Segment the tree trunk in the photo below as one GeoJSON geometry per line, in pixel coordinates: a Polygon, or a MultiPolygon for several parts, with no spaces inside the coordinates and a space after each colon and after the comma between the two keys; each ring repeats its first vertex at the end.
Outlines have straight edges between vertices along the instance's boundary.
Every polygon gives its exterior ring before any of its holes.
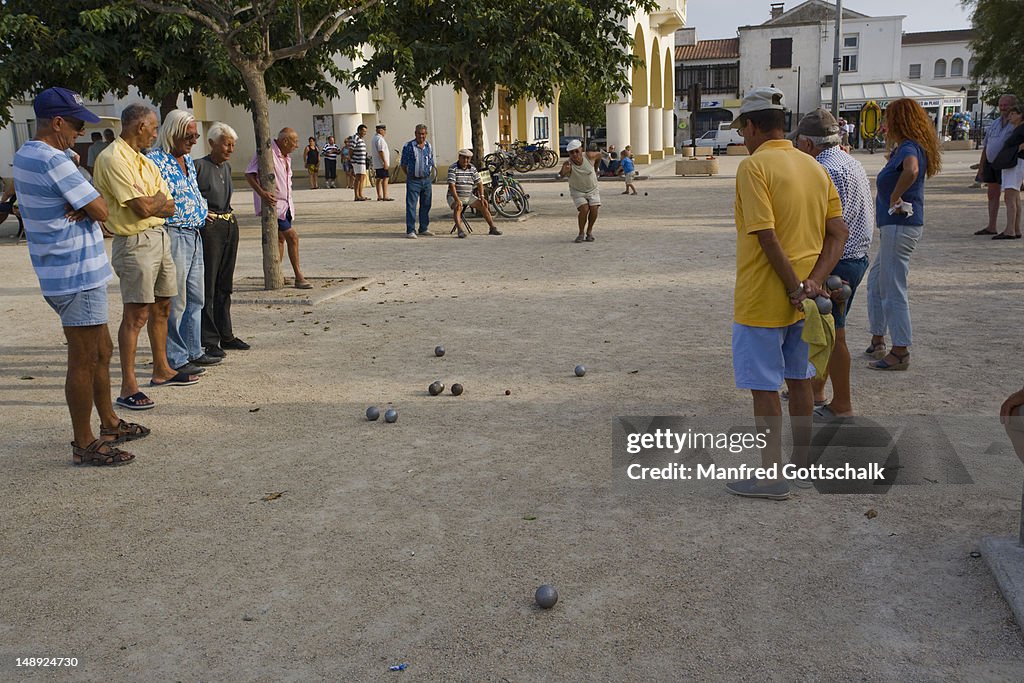
{"type": "MultiPolygon", "coordinates": [[[[266,191],[276,191],[276,183],[269,115],[269,101],[265,80],[265,73],[248,64],[236,64],[245,84],[252,103],[252,112],[258,161],[258,176],[260,184],[266,191]]],[[[261,215],[263,266],[265,285],[266,290],[281,289],[284,283],[279,257],[277,215],[275,209],[263,202],[261,215]]]]}
{"type": "Polygon", "coordinates": [[[169,113],[177,108],[177,104],[179,93],[175,92],[175,93],[165,95],[161,100],[159,104],[161,122],[165,119],[169,113]]]}
{"type": "Polygon", "coordinates": [[[473,163],[477,169],[483,169],[482,159],[485,154],[482,119],[483,115],[482,94],[478,91],[467,89],[467,93],[470,115],[471,133],[473,152],[473,163]]]}

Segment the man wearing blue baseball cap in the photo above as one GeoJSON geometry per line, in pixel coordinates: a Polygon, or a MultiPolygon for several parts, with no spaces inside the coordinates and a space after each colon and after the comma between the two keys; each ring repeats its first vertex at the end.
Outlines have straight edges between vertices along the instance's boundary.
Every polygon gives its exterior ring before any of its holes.
{"type": "Polygon", "coordinates": [[[65,392],[73,426],[72,456],[74,465],[118,466],[133,462],[135,456],[115,446],[150,434],[146,427],[120,420],[113,410],[109,389],[109,366],[113,347],[107,324],[108,316],[106,284],[113,276],[104,247],[99,222],[108,219],[107,202],[81,174],[65,153],[82,133],[86,124],[101,120],[84,106],[80,95],[62,88],[49,88],[38,95],[33,102],[36,119],[36,136],[20,148],[14,158],[14,180],[24,222],[30,255],[45,300],[60,316],[68,345],[68,363],[65,392]],[[99,438],[92,432],[91,417],[94,405],[100,417],[101,429],[99,438]]]}

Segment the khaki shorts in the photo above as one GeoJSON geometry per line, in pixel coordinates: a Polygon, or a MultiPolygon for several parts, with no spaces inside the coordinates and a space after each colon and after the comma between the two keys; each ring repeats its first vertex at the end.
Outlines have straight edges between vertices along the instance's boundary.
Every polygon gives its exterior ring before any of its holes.
{"type": "Polygon", "coordinates": [[[156,227],[132,236],[115,236],[112,245],[111,265],[119,278],[123,303],[149,304],[154,303],[157,297],[170,298],[177,295],[177,282],[175,266],[171,256],[169,238],[163,227],[156,227]]]}
{"type": "Polygon", "coordinates": [[[601,206],[601,201],[598,189],[595,189],[585,193],[570,189],[570,195],[577,209],[588,203],[591,206],[601,206]]]}

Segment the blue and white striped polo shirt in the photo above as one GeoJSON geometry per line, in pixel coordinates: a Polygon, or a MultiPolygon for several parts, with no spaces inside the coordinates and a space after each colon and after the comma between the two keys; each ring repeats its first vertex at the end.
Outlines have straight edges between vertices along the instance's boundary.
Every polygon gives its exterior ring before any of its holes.
{"type": "Polygon", "coordinates": [[[88,218],[73,223],[65,217],[68,204],[77,211],[98,197],[99,193],[81,174],[65,152],[40,141],[33,140],[24,144],[15,155],[13,177],[26,233],[30,257],[44,296],[58,296],[89,290],[104,285],[113,275],[104,247],[102,233],[98,223],[88,218]]]}

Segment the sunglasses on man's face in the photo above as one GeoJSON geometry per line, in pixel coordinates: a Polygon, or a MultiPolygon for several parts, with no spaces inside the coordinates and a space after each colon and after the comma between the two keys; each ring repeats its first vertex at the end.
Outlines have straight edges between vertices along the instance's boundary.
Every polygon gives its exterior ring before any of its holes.
{"type": "Polygon", "coordinates": [[[201,136],[197,133],[192,134],[186,134],[184,137],[185,140],[193,143],[199,140],[201,136]]]}
{"type": "Polygon", "coordinates": [[[78,133],[82,133],[85,128],[85,121],[77,119],[73,117],[59,117],[66,122],[70,128],[78,133]]]}

